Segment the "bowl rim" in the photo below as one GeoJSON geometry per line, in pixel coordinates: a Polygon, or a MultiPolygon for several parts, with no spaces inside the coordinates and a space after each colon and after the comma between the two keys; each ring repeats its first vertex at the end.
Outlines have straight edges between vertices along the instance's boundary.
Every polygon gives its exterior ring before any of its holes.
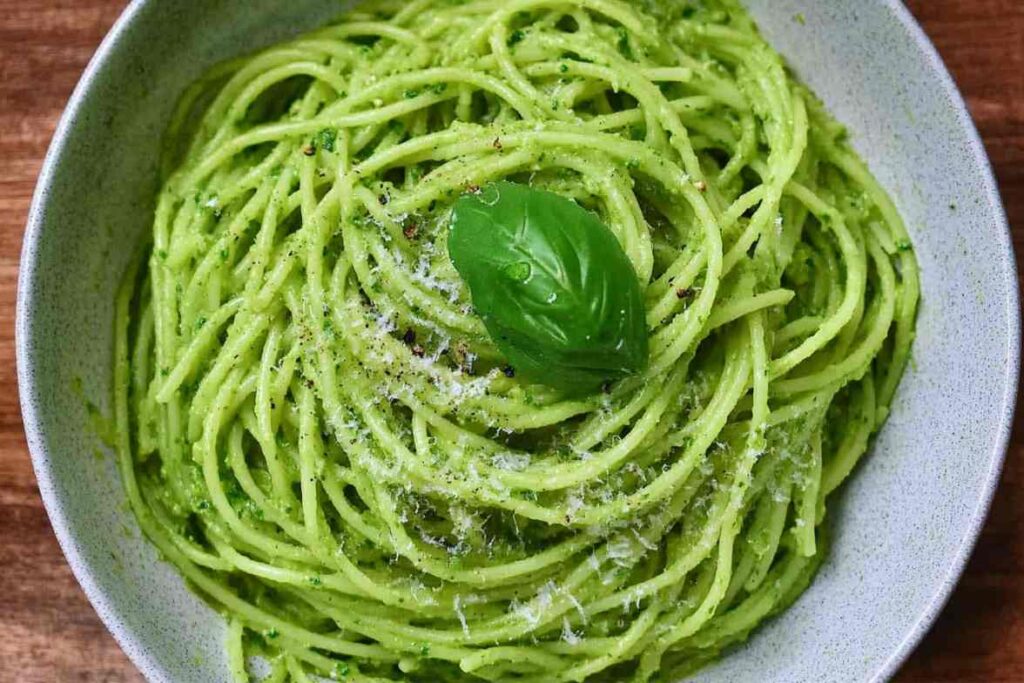
{"type": "MultiPolygon", "coordinates": [[[[167,676],[155,657],[131,629],[94,578],[57,495],[54,476],[34,398],[38,392],[31,357],[31,312],[36,297],[32,287],[37,268],[37,252],[55,172],[65,157],[68,136],[98,75],[106,68],[121,38],[129,31],[145,7],[156,0],[131,0],[103,39],[77,83],[60,118],[42,165],[30,205],[19,264],[15,329],[17,379],[24,430],[40,495],[58,543],[75,577],[109,633],[145,678],[162,680],[167,676]]],[[[872,681],[884,681],[892,678],[935,623],[963,574],[986,520],[1003,471],[1015,415],[1021,364],[1021,318],[1018,270],[1011,232],[992,165],[969,109],[953,78],[930,38],[901,0],[875,0],[890,10],[933,70],[963,130],[967,135],[972,159],[983,172],[979,179],[981,193],[998,228],[997,253],[1004,261],[1009,282],[1007,302],[1009,326],[1005,390],[1000,398],[1000,429],[989,457],[984,490],[976,503],[959,548],[949,557],[947,572],[912,627],[874,675],[872,681]]]]}
{"type": "Polygon", "coordinates": [[[162,674],[160,663],[129,627],[121,614],[98,584],[70,527],[70,521],[58,498],[51,464],[34,398],[38,393],[31,357],[31,311],[35,297],[32,285],[37,267],[37,250],[44,224],[46,208],[56,172],[65,155],[68,135],[80,113],[94,81],[106,66],[122,36],[127,33],[149,0],[132,0],[115,21],[88,62],[59,119],[41,167],[30,205],[19,264],[15,327],[16,369],[23,426],[37,484],[48,518],[62,552],[73,574],[107,631],[146,680],[162,674]]]}

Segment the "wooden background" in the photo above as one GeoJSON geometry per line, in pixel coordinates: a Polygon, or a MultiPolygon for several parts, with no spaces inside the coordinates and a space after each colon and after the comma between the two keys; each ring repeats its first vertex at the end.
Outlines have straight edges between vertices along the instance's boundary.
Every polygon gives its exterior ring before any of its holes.
{"type": "MultiPolygon", "coordinates": [[[[13,340],[16,280],[24,223],[38,170],[60,113],[90,56],[125,4],[125,0],[0,0],[0,682],[39,683],[117,683],[142,680],[101,624],[76,583],[61,554],[40,501],[25,444],[17,398],[13,340]]],[[[1018,421],[1002,483],[982,537],[965,576],[939,622],[899,675],[898,681],[978,683],[1024,682],[1024,436],[1018,421]]],[[[941,52],[969,102],[997,171],[1019,255],[1024,253],[1024,0],[912,0],[908,3],[941,52]]]]}

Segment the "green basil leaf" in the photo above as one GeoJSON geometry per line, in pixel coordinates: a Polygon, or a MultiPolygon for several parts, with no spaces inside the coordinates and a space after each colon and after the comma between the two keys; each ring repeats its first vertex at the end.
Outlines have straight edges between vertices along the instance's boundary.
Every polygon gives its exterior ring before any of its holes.
{"type": "Polygon", "coordinates": [[[612,232],[593,213],[556,194],[508,182],[496,182],[478,193],[461,197],[455,204],[447,246],[452,262],[469,287],[475,308],[497,346],[517,372],[532,380],[564,390],[588,390],[643,369],[648,359],[648,340],[640,284],[631,263],[612,232]]]}

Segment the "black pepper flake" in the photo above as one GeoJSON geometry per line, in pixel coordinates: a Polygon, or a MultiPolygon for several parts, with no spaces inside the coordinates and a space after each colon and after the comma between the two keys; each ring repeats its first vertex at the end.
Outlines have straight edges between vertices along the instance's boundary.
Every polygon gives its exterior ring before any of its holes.
{"type": "Polygon", "coordinates": [[[422,359],[425,355],[425,349],[421,346],[417,344],[412,347],[412,354],[417,357],[422,359]]]}
{"type": "Polygon", "coordinates": [[[500,138],[495,138],[494,143],[493,141],[493,146],[497,151],[502,152],[504,148],[500,138]]]}
{"type": "Polygon", "coordinates": [[[302,151],[305,156],[312,156],[316,153],[316,148],[312,145],[307,145],[302,151]]]}
{"type": "Polygon", "coordinates": [[[699,180],[694,183],[697,190],[702,193],[707,191],[708,187],[707,183],[703,180],[699,180]]]}
{"type": "Polygon", "coordinates": [[[693,291],[688,288],[680,288],[676,290],[676,294],[677,298],[681,299],[688,299],[691,295],[693,291]]]}
{"type": "Polygon", "coordinates": [[[468,355],[469,353],[469,349],[465,342],[459,341],[451,351],[451,357],[457,367],[467,373],[471,372],[471,369],[468,355]]]}
{"type": "Polygon", "coordinates": [[[390,197],[386,192],[378,196],[378,201],[381,206],[387,206],[390,201],[390,197]]]}
{"type": "Polygon", "coordinates": [[[506,366],[503,370],[504,375],[509,378],[514,378],[516,374],[515,369],[511,366],[506,366]]]}
{"type": "Polygon", "coordinates": [[[403,336],[403,342],[408,345],[412,345],[415,344],[417,338],[416,331],[410,328],[406,330],[403,336]]]}
{"type": "Polygon", "coordinates": [[[480,186],[476,184],[470,184],[466,186],[466,191],[471,194],[479,194],[481,190],[480,186]]]}
{"type": "Polygon", "coordinates": [[[410,222],[403,227],[403,234],[407,240],[412,240],[417,237],[419,228],[418,224],[414,222],[410,222]]]}

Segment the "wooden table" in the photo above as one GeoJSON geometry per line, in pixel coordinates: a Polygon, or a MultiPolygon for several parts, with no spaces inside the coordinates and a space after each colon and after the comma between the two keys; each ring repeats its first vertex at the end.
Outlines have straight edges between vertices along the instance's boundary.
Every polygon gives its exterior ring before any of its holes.
{"type": "MultiPolygon", "coordinates": [[[[105,630],[76,583],[58,547],[39,498],[24,439],[17,397],[13,342],[15,292],[22,233],[36,176],[60,112],[88,59],[124,5],[125,0],[0,0],[0,682],[39,683],[109,683],[142,680],[105,630]]],[[[990,518],[964,579],[933,631],[905,667],[897,680],[965,683],[1024,682],[1024,443],[1018,423],[1003,479],[990,518]]],[[[1024,254],[1024,0],[912,0],[909,4],[938,47],[967,98],[996,168],[1019,254],[1024,254]]]]}

